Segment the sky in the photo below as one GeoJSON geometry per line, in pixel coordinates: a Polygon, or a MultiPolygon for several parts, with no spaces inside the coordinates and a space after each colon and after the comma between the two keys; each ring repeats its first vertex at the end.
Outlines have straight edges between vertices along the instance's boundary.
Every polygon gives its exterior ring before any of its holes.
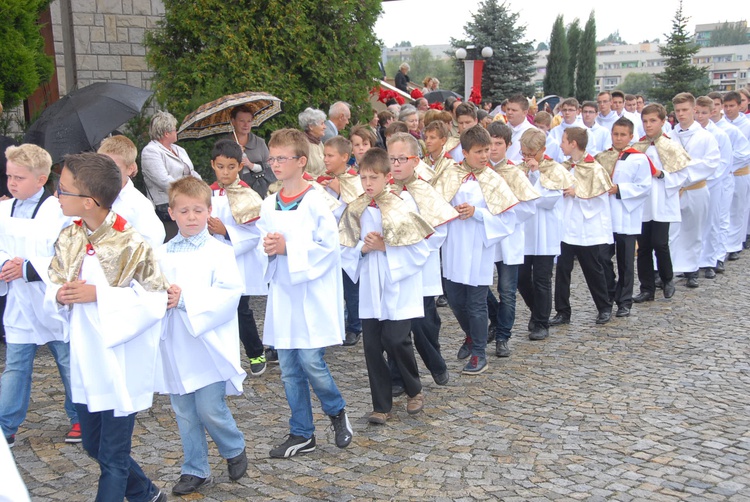
{"type": "MultiPolygon", "coordinates": [[[[508,10],[519,13],[519,21],[527,26],[526,39],[534,42],[534,48],[540,40],[547,42],[557,14],[563,14],[566,25],[576,18],[580,18],[582,29],[592,9],[596,12],[597,41],[618,30],[622,39],[628,43],[637,43],[658,38],[664,42],[664,34],[672,31],[672,20],[678,7],[678,0],[630,0],[626,2],[585,0],[566,1],[554,0],[506,0],[508,10]]],[[[448,44],[451,37],[462,38],[464,26],[478,9],[481,0],[400,0],[383,3],[383,12],[375,27],[376,34],[388,48],[402,41],[410,41],[412,46],[448,44]]],[[[683,13],[689,17],[688,30],[692,33],[696,24],[742,20],[742,11],[737,12],[737,19],[727,19],[723,13],[710,13],[706,3],[699,0],[683,0],[683,13]]]]}

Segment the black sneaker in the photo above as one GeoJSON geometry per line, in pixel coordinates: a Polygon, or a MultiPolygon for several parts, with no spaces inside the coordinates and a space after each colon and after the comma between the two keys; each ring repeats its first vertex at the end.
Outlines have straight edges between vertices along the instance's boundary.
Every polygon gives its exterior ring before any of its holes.
{"type": "Polygon", "coordinates": [[[6,437],[5,439],[9,448],[10,448],[14,447],[15,441],[15,435],[11,435],[10,437],[6,437]]]}
{"type": "Polygon", "coordinates": [[[248,461],[245,448],[241,453],[233,458],[227,459],[228,470],[228,474],[231,480],[235,481],[243,477],[247,470],[248,465],[248,461]]]}
{"type": "Polygon", "coordinates": [[[265,355],[261,355],[260,357],[250,358],[250,371],[251,375],[255,376],[259,376],[263,374],[266,370],[267,365],[266,363],[266,359],[265,355]]]}
{"type": "Polygon", "coordinates": [[[151,502],[167,502],[168,499],[166,494],[162,490],[158,490],[158,491],[150,501],[151,502]]]}
{"type": "Polygon", "coordinates": [[[266,364],[277,364],[279,363],[278,356],[278,351],[274,348],[266,348],[265,351],[266,364]]]}
{"type": "Polygon", "coordinates": [[[446,386],[449,382],[450,377],[449,375],[449,371],[446,369],[447,370],[442,373],[438,374],[432,374],[433,379],[437,385],[442,386],[446,386]]]}
{"type": "Polygon", "coordinates": [[[185,495],[196,492],[201,487],[210,485],[212,482],[212,477],[203,478],[192,475],[182,474],[172,490],[173,495],[185,495]]]}
{"type": "Polygon", "coordinates": [[[345,410],[346,409],[342,409],[337,416],[329,416],[334,431],[336,447],[345,448],[352,442],[353,432],[345,410]]]}
{"type": "Polygon", "coordinates": [[[351,332],[346,332],[345,337],[345,339],[342,344],[344,346],[353,346],[357,344],[360,339],[361,335],[361,333],[351,332]]]}
{"type": "Polygon", "coordinates": [[[285,442],[270,451],[270,458],[288,458],[299,454],[308,453],[314,451],[316,444],[314,435],[309,438],[305,438],[297,435],[289,434],[285,442]]]}
{"type": "Polygon", "coordinates": [[[444,307],[448,307],[448,303],[447,299],[444,295],[440,295],[436,300],[436,307],[442,308],[444,307]]]}

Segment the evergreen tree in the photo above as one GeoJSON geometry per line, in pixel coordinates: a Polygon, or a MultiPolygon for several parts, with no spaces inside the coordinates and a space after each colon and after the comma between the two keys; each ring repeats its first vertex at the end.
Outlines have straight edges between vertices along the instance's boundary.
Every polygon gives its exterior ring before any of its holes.
{"type": "Polygon", "coordinates": [[[32,94],[38,86],[48,81],[53,74],[54,66],[52,58],[44,53],[44,42],[37,23],[40,14],[49,4],[51,0],[4,0],[0,9],[4,18],[0,30],[0,99],[5,109],[10,109],[32,94]]]}
{"type": "Polygon", "coordinates": [[[699,46],[693,42],[693,37],[687,32],[687,23],[689,18],[683,15],[682,0],[680,0],[678,9],[672,23],[673,31],[667,35],[667,44],[659,47],[660,54],[666,59],[664,72],[655,75],[656,85],[651,95],[660,102],[671,109],[671,99],[680,92],[689,92],[696,96],[707,94],[710,90],[707,72],[704,68],[692,64],[692,58],[699,50],[699,46]]]}
{"type": "MultiPolygon", "coordinates": [[[[472,15],[472,19],[464,27],[465,39],[461,40],[451,38],[451,45],[456,48],[474,45],[480,52],[483,47],[492,47],[494,56],[485,61],[482,85],[482,99],[497,103],[515,93],[521,93],[527,96],[533,95],[534,87],[531,81],[535,71],[534,67],[535,57],[532,51],[533,47],[530,42],[524,41],[526,26],[519,23],[519,14],[511,11],[507,2],[500,3],[496,0],[485,0],[479,4],[477,12],[472,15]]],[[[463,83],[464,65],[458,60],[456,67],[459,77],[455,81],[463,83]]],[[[463,93],[462,87],[456,91],[463,93]]]]}
{"type": "Polygon", "coordinates": [[[298,127],[297,117],[309,105],[327,111],[328,105],[339,100],[347,101],[356,108],[366,105],[373,85],[372,77],[379,77],[380,46],[373,29],[381,10],[381,0],[329,0],[323,3],[316,0],[269,0],[262,2],[228,2],[216,0],[165,0],[165,17],[156,30],[148,32],[146,38],[147,58],[154,71],[154,86],[158,101],[169,109],[179,120],[201,104],[227,94],[250,90],[270,92],[284,101],[284,112],[272,120],[268,127],[261,127],[261,133],[286,126],[298,127]]]}
{"type": "Polygon", "coordinates": [[[570,96],[574,95],[575,88],[576,68],[578,60],[580,43],[582,35],[582,31],[580,27],[580,22],[577,17],[568,27],[567,34],[567,41],[570,57],[568,67],[568,80],[570,84],[569,92],[565,95],[570,96]]]}
{"type": "Polygon", "coordinates": [[[547,57],[546,71],[543,84],[544,92],[545,95],[558,95],[562,97],[568,97],[570,94],[570,83],[568,71],[569,60],[570,58],[565,28],[562,14],[558,15],[552,29],[550,40],[550,52],[547,57]]]}
{"type": "Polygon", "coordinates": [[[592,11],[586,23],[579,46],[577,59],[575,87],[575,97],[581,102],[588,100],[593,100],[596,96],[596,73],[597,69],[596,56],[596,26],[594,12],[592,11]]]}

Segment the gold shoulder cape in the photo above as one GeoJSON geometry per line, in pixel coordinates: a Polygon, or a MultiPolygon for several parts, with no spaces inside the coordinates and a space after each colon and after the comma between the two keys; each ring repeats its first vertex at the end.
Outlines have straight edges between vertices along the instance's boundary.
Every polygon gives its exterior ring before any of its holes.
{"type": "Polygon", "coordinates": [[[215,189],[217,188],[225,190],[230,209],[234,220],[239,224],[245,224],[259,219],[262,199],[258,193],[246,184],[238,179],[229,185],[224,185],[218,182],[211,188],[215,189]]]}
{"type": "Polygon", "coordinates": [[[321,185],[316,181],[312,179],[307,180],[319,194],[321,194],[331,210],[334,211],[339,208],[342,204],[339,200],[334,197],[321,185]]]}
{"type": "Polygon", "coordinates": [[[429,166],[424,160],[420,160],[418,164],[415,169],[416,174],[424,181],[429,182],[434,178],[435,172],[432,167],[429,166]]]}
{"type": "Polygon", "coordinates": [[[355,173],[348,171],[338,175],[333,175],[338,179],[340,186],[340,197],[345,203],[349,204],[360,196],[364,194],[364,190],[361,183],[360,177],[355,173]]]}
{"type": "Polygon", "coordinates": [[[413,175],[410,179],[400,182],[394,180],[393,190],[397,196],[402,191],[404,186],[415,202],[419,210],[420,216],[430,225],[434,228],[450,221],[458,217],[458,212],[444,199],[440,195],[428,182],[413,175]]]}
{"type": "Polygon", "coordinates": [[[501,175],[506,182],[510,187],[514,194],[520,201],[525,202],[537,199],[541,196],[531,184],[524,172],[519,166],[509,164],[506,160],[492,167],[496,172],[501,175]]]}
{"type": "Polygon", "coordinates": [[[440,174],[443,170],[456,163],[452,158],[446,155],[444,150],[440,158],[435,161],[432,167],[434,172],[432,179],[428,181],[433,185],[436,179],[440,174]]]}
{"type": "Polygon", "coordinates": [[[55,254],[47,271],[52,282],[59,285],[78,280],[83,260],[87,254],[96,256],[111,287],[129,287],[132,280],[136,280],[146,291],[166,291],[169,285],[159,268],[152,249],[138,233],[120,216],[110,211],[101,226],[88,236],[84,223],[80,220],[62,230],[55,244],[55,254]]]}
{"type": "MultiPolygon", "coordinates": [[[[609,176],[604,168],[591,156],[587,155],[585,159],[575,164],[574,169],[574,175],[575,195],[580,198],[585,199],[590,199],[601,195],[609,190],[613,185],[609,176]]],[[[566,166],[571,165],[570,161],[566,161],[566,166]]]]}
{"type": "Polygon", "coordinates": [[[355,200],[349,203],[342,216],[339,226],[340,244],[349,247],[355,247],[361,238],[361,216],[374,199],[382,214],[383,238],[386,244],[393,247],[413,245],[434,233],[434,229],[418,214],[410,210],[404,201],[388,190],[384,190],[373,199],[364,194],[355,200]]]}
{"type": "Polygon", "coordinates": [[[478,169],[469,168],[465,163],[459,164],[454,163],[441,171],[433,182],[433,185],[437,191],[446,201],[450,202],[458,191],[467,176],[473,175],[478,182],[489,211],[494,215],[499,214],[516,205],[519,201],[503,178],[493,170],[484,166],[478,169]]]}
{"type": "MultiPolygon", "coordinates": [[[[687,166],[691,159],[688,153],[683,148],[672,141],[667,137],[663,135],[657,138],[653,143],[657,151],[664,171],[671,173],[677,172],[683,169],[687,166]]],[[[647,138],[634,144],[634,148],[644,153],[648,149],[652,142],[647,138]]]]}
{"type": "Polygon", "coordinates": [[[445,152],[449,152],[451,151],[460,144],[460,137],[454,137],[452,136],[447,139],[444,149],[445,147],[445,152]]]}
{"type": "Polygon", "coordinates": [[[607,172],[610,177],[613,175],[614,169],[617,162],[621,153],[613,148],[608,149],[599,153],[595,156],[596,161],[600,163],[604,168],[607,172]]]}

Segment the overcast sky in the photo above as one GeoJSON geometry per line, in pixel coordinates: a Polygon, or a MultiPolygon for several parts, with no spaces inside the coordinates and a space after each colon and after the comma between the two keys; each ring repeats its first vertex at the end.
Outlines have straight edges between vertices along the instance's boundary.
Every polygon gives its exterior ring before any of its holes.
{"type": "MultiPolygon", "coordinates": [[[[601,39],[618,29],[623,40],[629,43],[636,43],[657,38],[665,40],[664,34],[671,32],[673,18],[678,6],[678,0],[647,0],[609,1],[579,0],[568,2],[557,0],[507,0],[509,10],[519,13],[521,22],[527,26],[526,38],[536,44],[541,41],[548,41],[552,26],[557,15],[563,13],[566,24],[578,17],[583,27],[592,9],[595,9],[597,39],[601,39]]],[[[450,37],[463,38],[463,26],[471,19],[471,15],[477,11],[480,0],[400,0],[383,3],[383,12],[375,27],[376,35],[389,47],[403,41],[410,41],[413,46],[420,45],[449,44],[450,37]]],[[[726,13],[709,13],[711,4],[697,0],[683,0],[683,13],[689,17],[688,30],[693,33],[696,24],[742,20],[743,10],[738,8],[734,18],[728,19],[726,13]]],[[[726,7],[731,2],[719,2],[726,7]]],[[[726,11],[730,9],[722,8],[716,11],[726,11]]]]}

